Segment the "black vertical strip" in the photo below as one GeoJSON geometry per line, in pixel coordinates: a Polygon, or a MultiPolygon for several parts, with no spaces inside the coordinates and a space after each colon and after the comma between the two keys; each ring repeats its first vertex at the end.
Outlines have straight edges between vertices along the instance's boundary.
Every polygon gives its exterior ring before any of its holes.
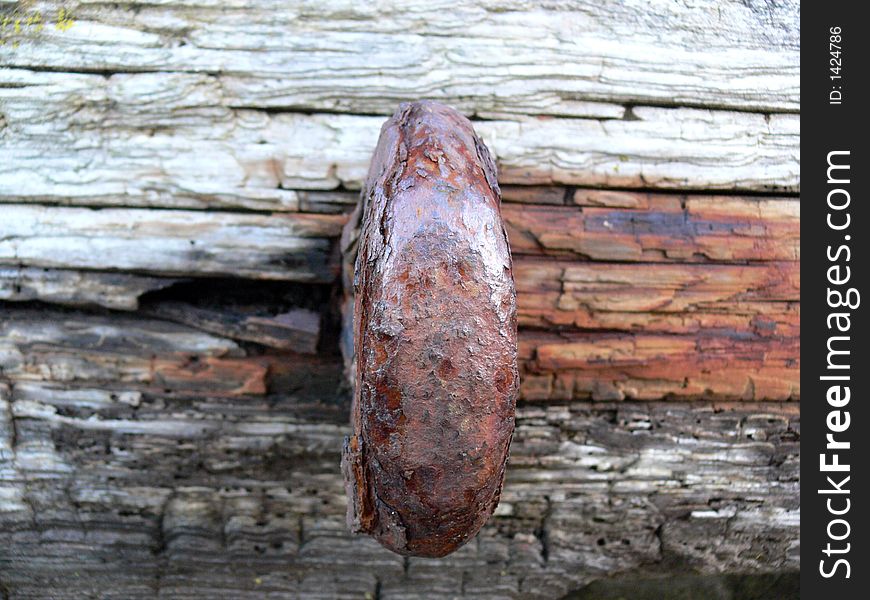
{"type": "Polygon", "coordinates": [[[870,102],[865,82],[870,56],[866,19],[861,18],[863,3],[841,1],[804,3],[801,36],[801,115],[802,137],[801,184],[802,293],[801,414],[801,598],[870,598],[870,563],[867,550],[870,540],[867,524],[870,448],[870,360],[865,302],[870,302],[866,281],[870,219],[867,208],[870,167],[868,163],[867,112],[870,102]]]}

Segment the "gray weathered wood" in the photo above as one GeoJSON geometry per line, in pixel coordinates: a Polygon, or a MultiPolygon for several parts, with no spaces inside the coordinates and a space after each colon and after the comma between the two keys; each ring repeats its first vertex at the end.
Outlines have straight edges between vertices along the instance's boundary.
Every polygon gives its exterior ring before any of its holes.
{"type": "MultiPolygon", "coordinates": [[[[193,203],[259,208],[274,203],[282,211],[299,205],[294,189],[330,190],[340,186],[359,189],[383,118],[353,115],[281,113],[226,108],[206,90],[195,91],[203,82],[203,75],[156,74],[97,76],[15,71],[5,76],[14,87],[0,88],[5,107],[4,137],[0,152],[0,199],[9,202],[29,201],[92,205],[116,202],[143,205],[188,206],[193,203]]],[[[549,183],[608,186],[777,191],[797,192],[799,180],[799,116],[787,114],[768,115],[680,108],[635,107],[629,119],[608,120],[518,117],[477,123],[476,129],[497,158],[501,183],[549,183]]]]}
{"type": "Polygon", "coordinates": [[[139,307],[138,299],[144,293],[169,287],[175,283],[175,279],[137,276],[124,273],[113,273],[44,269],[24,267],[0,267],[0,300],[15,301],[29,301],[36,300],[58,304],[76,306],[99,306],[119,310],[135,310],[139,307]]]}
{"type": "MultiPolygon", "coordinates": [[[[485,2],[421,1],[388,1],[372,5],[345,0],[327,2],[222,2],[188,1],[116,3],[92,0],[67,4],[77,21],[66,31],[23,32],[18,47],[0,46],[0,64],[34,66],[63,71],[194,71],[220,75],[216,81],[230,105],[287,107],[309,111],[322,110],[389,114],[400,101],[427,96],[478,114],[509,113],[586,116],[619,114],[620,108],[597,107],[590,102],[731,107],[759,111],[797,111],[799,106],[799,5],[791,1],[775,3],[702,0],[694,3],[604,2],[539,3],[526,0],[489,0],[485,2]]],[[[40,3],[49,16],[57,10],[51,3],[40,3]]]]}
{"type": "Polygon", "coordinates": [[[320,333],[320,317],[316,312],[302,308],[293,308],[279,312],[275,310],[267,311],[263,314],[229,308],[220,310],[214,308],[193,306],[184,302],[163,301],[148,304],[141,313],[186,325],[205,331],[233,339],[255,342],[265,346],[312,354],[316,352],[320,333]]]}
{"type": "Polygon", "coordinates": [[[336,467],[341,438],[346,432],[346,413],[303,394],[223,399],[116,388],[22,382],[0,387],[0,568],[13,597],[30,597],[49,585],[54,598],[79,598],[89,594],[121,598],[238,598],[242,597],[423,598],[451,596],[553,599],[598,577],[650,565],[674,565],[702,572],[792,570],[798,568],[799,527],[796,405],[630,403],[535,407],[521,405],[503,499],[495,517],[474,542],[444,560],[402,559],[366,538],[349,536],[344,526],[344,488],[336,467]]]}
{"type": "Polygon", "coordinates": [[[341,215],[283,213],[270,215],[171,210],[112,209],[99,210],[21,205],[10,205],[3,208],[5,217],[0,224],[0,264],[63,268],[128,271],[168,275],[221,275],[268,279],[330,282],[337,276],[337,263],[331,253],[331,240],[337,236],[344,219],[341,215]]]}

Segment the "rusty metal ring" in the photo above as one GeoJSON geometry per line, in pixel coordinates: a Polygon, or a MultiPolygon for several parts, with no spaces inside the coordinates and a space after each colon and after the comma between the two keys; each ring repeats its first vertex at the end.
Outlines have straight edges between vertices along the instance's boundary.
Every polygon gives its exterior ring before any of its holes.
{"type": "Polygon", "coordinates": [[[370,534],[389,549],[404,555],[441,557],[457,549],[477,533],[498,505],[513,428],[518,385],[516,296],[509,245],[500,212],[500,195],[493,158],[466,118],[452,108],[431,101],[403,104],[382,128],[355,219],[348,224],[343,245],[350,246],[358,233],[353,281],[353,351],[351,375],[354,390],[352,412],[353,435],[345,441],[342,465],[349,497],[348,519],[351,530],[370,534]]]}

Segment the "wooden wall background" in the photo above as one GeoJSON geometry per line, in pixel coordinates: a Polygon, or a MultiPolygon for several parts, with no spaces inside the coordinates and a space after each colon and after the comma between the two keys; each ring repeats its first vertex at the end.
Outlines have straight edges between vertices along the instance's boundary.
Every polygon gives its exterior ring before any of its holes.
{"type": "Polygon", "coordinates": [[[1,2],[0,15],[43,18],[4,27],[0,56],[0,598],[554,598],[581,592],[590,581],[621,573],[656,575],[789,572],[799,569],[799,4],[795,1],[392,0],[388,2],[240,0],[1,2]],[[497,157],[519,293],[523,382],[511,460],[501,506],[481,535],[459,552],[442,560],[404,559],[346,531],[338,455],[349,415],[341,374],[337,235],[357,196],[380,125],[400,101],[420,97],[439,99],[466,112],[497,157]]]}

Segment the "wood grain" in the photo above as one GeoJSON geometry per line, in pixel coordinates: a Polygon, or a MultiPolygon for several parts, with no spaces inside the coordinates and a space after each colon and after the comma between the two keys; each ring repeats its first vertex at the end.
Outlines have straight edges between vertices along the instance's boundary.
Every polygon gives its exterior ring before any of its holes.
{"type": "Polygon", "coordinates": [[[522,258],[515,261],[514,270],[518,288],[519,320],[522,326],[553,329],[619,330],[635,332],[657,332],[686,333],[701,331],[727,331],[769,337],[797,337],[799,330],[800,268],[797,262],[742,265],[651,264],[553,261],[522,258]]]}
{"type": "MultiPolygon", "coordinates": [[[[197,83],[175,74],[88,76],[14,70],[0,72],[0,98],[4,105],[4,138],[0,153],[0,200],[95,205],[116,202],[170,206],[211,203],[252,209],[273,205],[284,211],[299,204],[298,190],[360,189],[383,117],[344,114],[300,113],[230,108],[211,98],[209,91],[195,92],[197,83]]],[[[500,182],[511,184],[551,184],[797,192],[799,187],[799,116],[681,108],[634,107],[630,119],[541,118],[526,116],[482,121],[475,127],[498,161],[500,182]]]]}
{"type": "Polygon", "coordinates": [[[447,559],[399,558],[367,538],[350,536],[345,529],[343,484],[336,468],[341,438],[347,431],[347,411],[306,392],[232,398],[107,388],[81,383],[65,385],[22,382],[0,388],[0,540],[4,585],[22,597],[37,596],[49,585],[55,598],[78,598],[94,594],[130,598],[260,597],[264,594],[352,598],[379,593],[382,598],[431,598],[433,594],[515,598],[556,598],[601,576],[648,566],[682,564],[698,572],[796,570],[799,564],[798,443],[799,423],[796,404],[606,403],[519,407],[515,440],[501,507],[476,540],[447,559]]]}
{"type": "Polygon", "coordinates": [[[173,285],[178,280],[167,278],[147,277],[121,273],[48,269],[27,267],[0,267],[0,300],[21,302],[37,300],[55,304],[75,306],[100,306],[117,310],[136,310],[139,306],[139,297],[145,293],[162,289],[173,285]]]}
{"type": "Polygon", "coordinates": [[[538,205],[506,205],[503,210],[513,252],[517,254],[539,254],[581,257],[600,261],[685,262],[728,261],[800,261],[800,209],[798,200],[693,195],[689,197],[663,194],[597,193],[578,191],[573,201],[588,203],[581,207],[538,205]],[[589,203],[603,197],[613,203],[617,198],[628,206],[602,206],[589,203]]]}
{"type": "Polygon", "coordinates": [[[169,210],[108,209],[99,210],[21,205],[4,206],[7,218],[0,222],[0,264],[81,269],[124,271],[168,275],[219,275],[269,279],[330,282],[337,276],[337,262],[331,251],[331,240],[337,236],[345,219],[339,215],[313,214],[283,214],[269,215],[169,210]]]}
{"type": "Polygon", "coordinates": [[[48,21],[41,31],[25,26],[0,47],[0,470],[0,598],[109,598],[554,598],[613,581],[610,576],[797,572],[799,559],[799,371],[800,11],[797,1],[573,2],[515,0],[386,2],[242,0],[78,1],[62,3],[75,19],[66,31],[52,27],[59,3],[0,1],[0,12],[39,10],[48,21]],[[515,437],[500,508],[473,544],[442,560],[402,559],[346,531],[339,453],[349,416],[339,345],[338,234],[357,198],[382,121],[402,100],[439,99],[469,116],[497,159],[518,288],[521,390],[515,437]],[[289,325],[280,316],[297,309],[312,312],[289,325]]]}
{"type": "Polygon", "coordinates": [[[230,3],[174,0],[158,4],[93,1],[74,4],[75,25],[61,34],[47,30],[19,35],[19,48],[0,47],[0,60],[11,66],[37,66],[63,71],[109,70],[117,72],[172,71],[220,74],[221,88],[230,104],[389,114],[400,101],[426,97],[482,113],[534,113],[578,116],[597,110],[591,102],[718,106],[760,111],[797,111],[799,106],[799,7],[790,1],[776,4],[702,1],[689,5],[609,2],[535,3],[524,0],[489,0],[485,2],[380,2],[376,9],[345,1],[293,3],[238,1],[230,3]]]}
{"type": "Polygon", "coordinates": [[[799,338],[768,338],[740,332],[715,332],[690,335],[550,333],[531,332],[520,336],[520,355],[524,373],[520,396],[526,399],[557,399],[588,398],[600,400],[679,398],[720,398],[732,400],[793,400],[799,398],[799,338]]]}

